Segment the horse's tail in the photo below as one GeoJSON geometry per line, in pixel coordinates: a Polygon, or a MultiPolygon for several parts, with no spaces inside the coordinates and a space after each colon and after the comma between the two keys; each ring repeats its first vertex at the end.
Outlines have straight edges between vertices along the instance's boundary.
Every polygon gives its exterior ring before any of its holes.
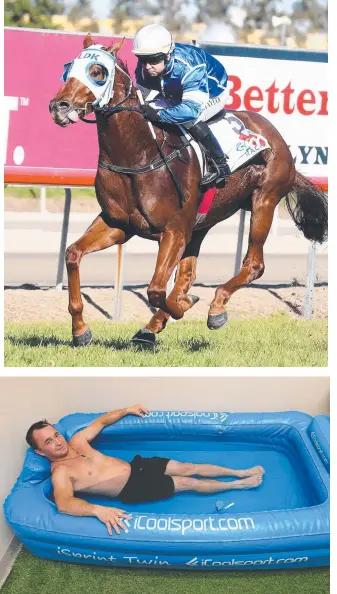
{"type": "Polygon", "coordinates": [[[302,231],[305,237],[309,240],[322,243],[327,239],[328,231],[328,201],[325,193],[308,179],[298,172],[296,172],[295,181],[291,191],[286,198],[287,207],[290,214],[297,227],[302,231]]]}

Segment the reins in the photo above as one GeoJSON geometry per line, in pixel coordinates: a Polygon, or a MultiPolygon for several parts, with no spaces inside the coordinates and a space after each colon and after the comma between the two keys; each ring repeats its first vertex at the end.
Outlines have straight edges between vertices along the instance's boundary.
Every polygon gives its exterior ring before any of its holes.
{"type": "MultiPolygon", "coordinates": [[[[164,153],[154,133],[153,132],[152,136],[156,144],[160,157],[156,159],[146,166],[135,168],[127,168],[107,163],[99,160],[98,166],[102,168],[117,173],[129,175],[134,175],[148,173],[164,166],[168,169],[178,195],[180,208],[182,208],[186,200],[183,190],[180,183],[177,179],[169,164],[173,160],[177,157],[184,161],[184,158],[181,151],[190,146],[191,142],[183,139],[183,146],[173,151],[167,156],[164,153]]],[[[126,106],[121,106],[130,96],[132,89],[132,80],[126,72],[116,64],[116,67],[129,78],[129,85],[127,93],[125,97],[115,105],[110,107],[108,106],[101,107],[97,106],[92,107],[94,113],[100,115],[107,117],[123,111],[136,112],[142,115],[141,111],[138,107],[126,106]]],[[[85,118],[81,118],[82,122],[93,124],[97,123],[97,119],[91,120],[85,118]]],[[[87,103],[84,110],[87,111],[87,103]]]]}

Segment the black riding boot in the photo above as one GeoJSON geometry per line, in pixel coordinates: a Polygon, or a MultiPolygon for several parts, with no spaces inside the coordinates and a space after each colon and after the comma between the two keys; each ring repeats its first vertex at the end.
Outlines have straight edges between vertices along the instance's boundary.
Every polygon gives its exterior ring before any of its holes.
{"type": "Polygon", "coordinates": [[[218,141],[209,127],[206,122],[200,122],[188,129],[188,131],[196,141],[200,143],[205,151],[206,154],[214,164],[216,169],[214,172],[209,172],[200,180],[200,189],[204,191],[218,183],[225,180],[231,173],[227,160],[227,156],[223,152],[218,141]]]}

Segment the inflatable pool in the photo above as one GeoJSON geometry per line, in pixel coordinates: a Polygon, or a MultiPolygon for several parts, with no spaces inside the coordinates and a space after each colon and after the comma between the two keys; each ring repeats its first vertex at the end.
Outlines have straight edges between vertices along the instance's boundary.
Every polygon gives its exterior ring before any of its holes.
{"type": "MultiPolygon", "coordinates": [[[[265,466],[265,476],[262,485],[255,489],[244,491],[229,491],[215,495],[182,493],[166,500],[148,504],[127,505],[99,496],[85,496],[87,500],[105,505],[113,505],[128,510],[132,515],[125,533],[109,535],[104,524],[95,518],[69,516],[58,512],[53,499],[48,462],[29,449],[19,478],[4,504],[5,516],[17,536],[33,554],[48,559],[113,566],[149,566],[165,568],[221,570],[232,569],[268,569],[329,565],[329,418],[322,416],[313,417],[297,412],[258,414],[239,414],[208,412],[153,411],[143,419],[129,416],[104,429],[92,444],[103,453],[130,461],[136,453],[146,456],[156,455],[168,457],[181,461],[211,463],[237,468],[246,468],[257,465],[265,466]]],[[[57,426],[67,439],[100,415],[93,414],[74,414],[62,418],[57,426]]]]}

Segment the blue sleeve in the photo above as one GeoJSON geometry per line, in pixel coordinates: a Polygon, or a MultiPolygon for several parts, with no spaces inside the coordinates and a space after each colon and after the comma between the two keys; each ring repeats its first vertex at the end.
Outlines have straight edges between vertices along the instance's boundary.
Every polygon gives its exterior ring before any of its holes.
{"type": "Polygon", "coordinates": [[[167,123],[180,124],[197,119],[201,113],[202,107],[207,101],[209,98],[207,77],[206,64],[201,64],[192,69],[183,76],[182,81],[182,87],[183,91],[181,103],[171,108],[159,111],[160,120],[167,123]]]}

